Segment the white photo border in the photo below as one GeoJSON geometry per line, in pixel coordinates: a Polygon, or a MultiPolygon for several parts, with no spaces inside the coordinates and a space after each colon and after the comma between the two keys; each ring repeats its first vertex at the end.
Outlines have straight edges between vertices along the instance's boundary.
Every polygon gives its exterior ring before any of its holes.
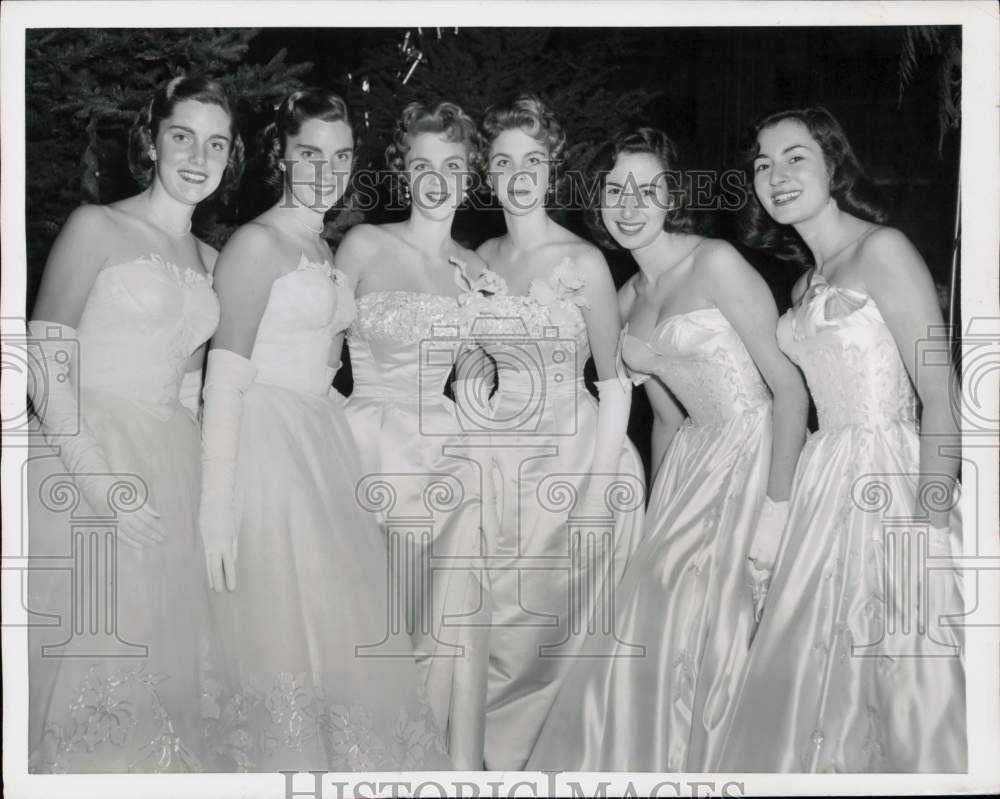
{"type": "MultiPolygon", "coordinates": [[[[719,2],[628,0],[613,3],[521,0],[408,2],[398,0],[326,2],[198,2],[191,0],[140,2],[60,2],[12,0],[0,7],[0,45],[2,182],[0,186],[2,281],[0,308],[4,335],[23,335],[26,281],[25,202],[25,33],[28,28],[281,27],[377,28],[382,27],[567,27],[707,27],[961,25],[963,38],[961,159],[962,217],[962,317],[966,332],[974,319],[1000,347],[1000,283],[998,277],[1000,198],[1000,131],[998,127],[1000,15],[991,0],[950,2],[719,2]]],[[[969,774],[963,775],[728,775],[573,774],[580,795],[595,796],[604,782],[608,795],[646,795],[658,784],[658,796],[705,795],[709,784],[724,795],[767,795],[995,793],[1000,785],[1000,626],[966,627],[966,653],[969,774]]],[[[283,775],[27,775],[27,653],[25,628],[2,627],[4,791],[10,797],[201,797],[291,797],[283,775]]],[[[325,775],[318,795],[311,774],[297,774],[291,786],[296,797],[406,795],[519,796],[550,796],[554,786],[567,795],[567,774],[426,772],[409,775],[325,775]]],[[[965,552],[998,560],[998,440],[963,437],[963,457],[974,462],[979,476],[978,491],[965,491],[962,512],[966,521],[965,552]],[[987,529],[970,530],[973,518],[987,529]]],[[[3,553],[21,552],[22,469],[27,452],[5,444],[2,461],[3,553]]],[[[5,370],[0,401],[5,421],[25,408],[25,376],[5,370]]],[[[1000,608],[1000,578],[978,579],[979,608],[1000,608]]],[[[21,606],[19,574],[2,572],[3,611],[21,606]]],[[[977,405],[997,408],[997,374],[988,379],[977,405]]],[[[977,574],[965,575],[966,596],[976,596],[977,574]]]]}

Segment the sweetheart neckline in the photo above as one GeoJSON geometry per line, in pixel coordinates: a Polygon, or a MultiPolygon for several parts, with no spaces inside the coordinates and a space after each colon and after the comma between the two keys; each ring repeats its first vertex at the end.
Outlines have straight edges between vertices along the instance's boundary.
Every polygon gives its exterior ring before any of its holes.
{"type": "MultiPolygon", "coordinates": [[[[714,312],[724,316],[719,308],[714,305],[709,307],[674,313],[670,314],[663,318],[654,326],[650,332],[650,338],[654,338],[665,325],[677,319],[695,315],[696,314],[708,312],[714,312]]],[[[627,332],[628,326],[627,321],[625,327],[625,334],[639,341],[646,343],[645,339],[640,338],[627,332]]]]}
{"type": "Polygon", "coordinates": [[[210,272],[203,272],[190,266],[183,266],[154,252],[150,251],[122,261],[106,263],[100,271],[118,268],[143,262],[147,263],[151,262],[159,266],[171,268],[184,275],[189,275],[199,282],[212,286],[213,276],[210,272]]]}

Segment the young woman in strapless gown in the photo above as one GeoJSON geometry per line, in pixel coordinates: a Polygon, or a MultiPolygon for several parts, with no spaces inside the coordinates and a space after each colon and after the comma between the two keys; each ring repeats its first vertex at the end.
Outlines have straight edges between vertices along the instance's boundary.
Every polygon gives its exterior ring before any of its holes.
{"type": "Polygon", "coordinates": [[[498,525],[490,571],[494,609],[491,636],[485,761],[488,769],[522,770],[573,658],[589,635],[614,636],[608,623],[615,597],[614,589],[642,535],[644,476],[640,457],[626,435],[632,384],[617,377],[615,363],[621,319],[611,274],[600,250],[552,220],[545,203],[553,194],[566,134],[542,100],[528,94],[488,112],[482,126],[488,148],[487,179],[504,212],[507,233],[484,243],[478,251],[496,275],[488,310],[493,319],[481,319],[476,332],[497,365],[498,388],[486,412],[492,423],[492,453],[495,464],[498,525]],[[596,402],[583,381],[584,366],[593,355],[600,401],[596,402]]]}
{"type": "Polygon", "coordinates": [[[222,317],[208,357],[203,428],[203,490],[199,519],[224,664],[207,690],[213,743],[234,769],[245,771],[305,770],[364,771],[439,769],[450,767],[437,726],[422,691],[408,637],[387,635],[386,552],[377,524],[355,501],[361,457],[344,414],[342,398],[331,389],[335,340],[354,316],[353,292],[343,273],[332,268],[328,246],[321,237],[324,215],[343,194],[351,172],[354,140],[347,107],[339,96],[316,88],[295,92],[282,102],[264,138],[264,153],[279,202],[235,233],[220,255],[215,277],[222,317]]]}
{"type": "Polygon", "coordinates": [[[615,595],[615,629],[622,643],[607,651],[588,648],[567,676],[527,767],[587,771],[700,772],[731,712],[755,625],[755,574],[764,571],[781,530],[781,506],[786,504],[796,459],[805,435],[807,400],[800,376],[775,343],[776,305],[764,281],[727,242],[696,236],[674,147],[663,131],[643,127],[614,140],[596,167],[601,203],[592,216],[597,235],[629,250],[640,268],[618,293],[627,325],[621,354],[627,366],[642,376],[654,411],[653,446],[654,477],[646,514],[645,535],[615,595]]]}
{"type": "Polygon", "coordinates": [[[335,261],[355,287],[358,311],[348,334],[354,389],[347,403],[347,417],[361,448],[365,479],[358,489],[358,499],[381,520],[390,558],[390,630],[410,632],[425,679],[429,699],[447,738],[449,752],[457,769],[481,769],[488,596],[482,562],[482,471],[473,443],[460,425],[454,402],[445,395],[445,384],[459,358],[476,356],[466,345],[469,320],[465,307],[484,268],[478,257],[451,239],[452,220],[471,183],[479,156],[479,142],[474,123],[458,106],[445,102],[431,108],[415,103],[404,108],[385,158],[410,201],[410,215],[404,222],[353,227],[338,249],[335,261]]]}
{"type": "Polygon", "coordinates": [[[865,198],[865,178],[840,125],[824,108],[774,114],[757,124],[744,158],[755,187],[745,217],[746,242],[812,266],[793,289],[794,307],[779,320],[778,344],[801,367],[818,411],[819,429],[806,443],[794,479],[787,526],[738,707],[721,755],[711,766],[724,771],[793,772],[963,772],[966,764],[964,675],[960,629],[943,617],[961,615],[962,602],[954,574],[945,567],[919,573],[918,549],[940,560],[960,545],[960,527],[955,508],[958,436],[949,406],[949,365],[940,356],[920,357],[920,344],[943,320],[927,265],[902,232],[882,225],[885,216],[865,198]]]}
{"type": "Polygon", "coordinates": [[[196,771],[210,766],[200,730],[199,637],[206,634],[207,599],[195,526],[200,485],[199,431],[196,419],[205,341],[211,336],[220,315],[210,276],[217,253],[189,232],[196,205],[241,174],[242,147],[228,99],[218,83],[198,78],[177,78],[158,91],[138,117],[129,137],[129,164],[144,192],[107,206],[85,205],[74,211],[52,246],[29,327],[46,373],[28,388],[49,449],[30,464],[29,549],[38,566],[53,558],[52,571],[32,571],[29,581],[29,607],[62,620],[55,626],[33,626],[29,632],[29,769],[33,772],[101,772],[196,771]]]}

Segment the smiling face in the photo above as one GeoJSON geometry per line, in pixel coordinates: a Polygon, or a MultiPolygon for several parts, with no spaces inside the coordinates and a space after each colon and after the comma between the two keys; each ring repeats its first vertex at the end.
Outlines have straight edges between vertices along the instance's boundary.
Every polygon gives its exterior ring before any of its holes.
{"type": "Polygon", "coordinates": [[[176,103],[170,116],[162,120],[158,128],[155,145],[155,173],[157,182],[176,200],[184,204],[195,205],[209,196],[218,188],[228,163],[231,145],[231,120],[227,112],[217,105],[190,100],[176,103]]]}
{"type": "Polygon", "coordinates": [[[794,119],[785,119],[760,131],[757,138],[759,151],[753,162],[754,187],[757,198],[770,216],[780,224],[794,224],[812,218],[831,201],[829,175],[822,149],[804,124],[794,119]]]}
{"type": "Polygon", "coordinates": [[[314,118],[304,121],[296,134],[288,136],[283,157],[286,168],[285,177],[287,190],[298,204],[309,207],[322,215],[343,196],[349,182],[353,160],[353,133],[349,125],[342,120],[328,121],[314,118]]]}
{"type": "Polygon", "coordinates": [[[448,141],[442,133],[420,133],[413,137],[405,157],[404,168],[412,197],[413,210],[433,219],[445,219],[453,215],[463,200],[469,181],[468,149],[465,143],[448,141]]]}
{"type": "Polygon", "coordinates": [[[490,148],[489,165],[489,176],[494,191],[505,211],[515,215],[522,215],[544,206],[550,178],[549,156],[544,145],[519,129],[503,130],[494,140],[490,148]]]}
{"type": "Polygon", "coordinates": [[[605,227],[617,243],[626,249],[633,250],[647,246],[664,232],[664,226],[670,206],[670,199],[665,167],[656,156],[649,153],[622,153],[616,159],[604,182],[601,203],[601,217],[605,227]]]}

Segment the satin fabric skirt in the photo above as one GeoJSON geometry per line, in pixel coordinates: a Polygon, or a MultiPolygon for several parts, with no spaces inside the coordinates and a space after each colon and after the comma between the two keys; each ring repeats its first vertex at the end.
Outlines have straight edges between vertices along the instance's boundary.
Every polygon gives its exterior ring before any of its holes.
{"type": "Polygon", "coordinates": [[[389,630],[387,557],[378,526],[355,502],[360,456],[346,422],[342,401],[255,382],[244,397],[237,476],[240,515],[236,591],[212,594],[213,610],[221,630],[225,656],[214,691],[208,691],[207,714],[213,717],[213,742],[238,771],[304,770],[349,771],[449,769],[439,729],[423,693],[409,638],[389,630]]]}
{"type": "MultiPolygon", "coordinates": [[[[953,570],[930,570],[925,583],[918,575],[917,537],[909,539],[911,558],[906,558],[905,524],[894,525],[893,518],[914,516],[920,444],[914,429],[899,422],[876,427],[847,426],[812,435],[803,450],[794,479],[788,522],[731,731],[711,770],[762,772],[961,772],[966,770],[965,693],[961,628],[940,623],[963,612],[957,577],[953,570]],[[921,633],[917,619],[926,611],[929,625],[921,633]],[[929,597],[929,609],[917,606],[929,597]]],[[[954,513],[951,540],[927,540],[931,556],[960,551],[960,522],[954,513]]]]}
{"type": "MultiPolygon", "coordinates": [[[[492,546],[490,577],[494,606],[491,632],[485,762],[490,770],[523,770],[565,677],[588,638],[608,641],[618,582],[643,535],[644,471],[634,446],[626,439],[616,475],[607,478],[617,484],[609,496],[613,508],[605,508],[606,518],[587,518],[588,511],[576,502],[593,462],[598,405],[581,381],[556,393],[550,384],[545,408],[533,430],[493,437],[498,535],[492,546]]],[[[528,388],[518,391],[505,387],[503,379],[493,407],[494,419],[516,419],[531,398],[528,388]]]]}
{"type": "Polygon", "coordinates": [[[360,447],[363,476],[356,499],[381,525],[390,559],[390,629],[409,632],[435,717],[445,734],[455,768],[481,769],[486,687],[486,664],[490,606],[488,583],[482,560],[485,550],[482,526],[482,498],[485,470],[482,452],[460,430],[452,401],[443,396],[419,398],[356,382],[346,407],[347,419],[360,447]]]}
{"type": "MultiPolygon", "coordinates": [[[[194,418],[180,406],[138,402],[103,391],[81,391],[81,411],[113,471],[148,491],[148,502],[160,515],[167,540],[141,549],[110,543],[107,522],[94,524],[94,514],[108,518],[109,508],[91,509],[69,481],[56,451],[34,450],[28,469],[29,550],[34,564],[29,576],[28,608],[49,618],[29,628],[29,772],[186,772],[211,767],[201,730],[199,678],[199,638],[209,635],[204,557],[194,528],[200,493],[200,434],[194,418]]],[[[128,505],[127,490],[117,498],[128,505]]]]}
{"type": "Polygon", "coordinates": [[[698,426],[685,422],[668,449],[653,485],[646,514],[644,540],[632,558],[615,597],[614,646],[594,642],[574,662],[527,764],[530,770],[673,772],[698,770],[727,723],[747,658],[754,625],[753,598],[746,560],[766,490],[771,450],[770,405],[718,425],[698,426]]]}

